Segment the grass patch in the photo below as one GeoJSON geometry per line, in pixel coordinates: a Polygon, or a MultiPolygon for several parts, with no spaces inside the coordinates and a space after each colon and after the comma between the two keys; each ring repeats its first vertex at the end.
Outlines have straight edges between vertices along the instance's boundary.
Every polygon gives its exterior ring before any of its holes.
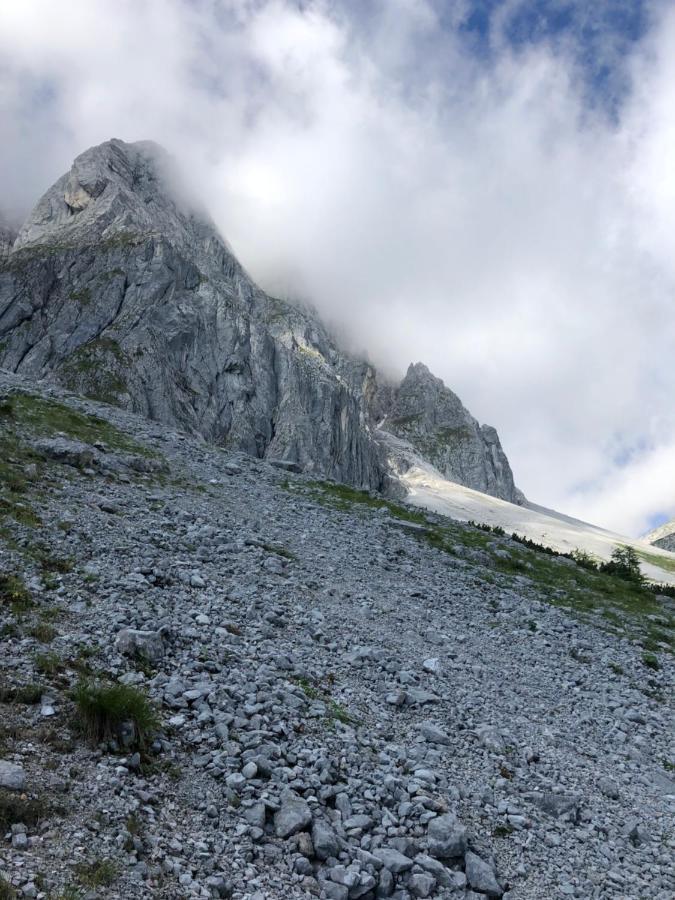
{"type": "Polygon", "coordinates": [[[1,875],[0,877],[0,900],[15,900],[18,896],[16,891],[9,882],[5,880],[1,875]]]}
{"type": "Polygon", "coordinates": [[[40,702],[43,693],[43,689],[41,685],[36,683],[28,683],[28,684],[12,686],[0,686],[0,703],[14,704],[35,705],[40,702]]]}
{"type": "Polygon", "coordinates": [[[675,558],[672,559],[638,549],[636,552],[640,559],[649,564],[651,564],[663,570],[671,573],[675,573],[675,558]]]}
{"type": "Polygon", "coordinates": [[[654,653],[649,652],[645,652],[642,657],[642,661],[645,666],[657,672],[660,668],[660,664],[657,658],[654,653]]]}
{"type": "Polygon", "coordinates": [[[67,574],[73,571],[74,565],[74,559],[67,557],[62,558],[45,555],[40,557],[39,561],[40,567],[43,572],[50,573],[67,574]]]}
{"type": "Polygon", "coordinates": [[[113,861],[109,859],[103,859],[90,862],[77,864],[74,869],[77,878],[82,885],[89,888],[107,887],[113,884],[117,878],[118,872],[117,867],[113,861]]]}
{"type": "Polygon", "coordinates": [[[22,823],[29,827],[34,827],[46,818],[48,810],[44,802],[36,799],[30,799],[20,794],[0,789],[0,829],[4,831],[10,828],[14,824],[22,823]]]}
{"type": "Polygon", "coordinates": [[[296,560],[297,558],[294,553],[281,545],[269,543],[263,543],[262,548],[266,551],[290,560],[296,560]]]}
{"type": "Polygon", "coordinates": [[[64,663],[60,656],[54,652],[36,654],[34,658],[36,670],[41,674],[48,676],[52,676],[61,672],[64,668],[64,663]]]}
{"type": "Polygon", "coordinates": [[[47,622],[39,622],[28,630],[29,635],[42,643],[50,643],[58,634],[57,630],[47,622]]]}
{"type": "Polygon", "coordinates": [[[79,716],[79,723],[90,740],[96,742],[122,739],[125,725],[132,723],[134,734],[130,744],[144,747],[148,736],[157,729],[159,724],[157,714],[144,693],[135,687],[124,684],[95,682],[83,680],[74,688],[73,697],[79,716]]]}
{"type": "Polygon", "coordinates": [[[155,457],[158,453],[138,443],[105,420],[97,416],[83,413],[62,403],[25,393],[17,393],[12,396],[14,407],[14,419],[17,424],[28,427],[37,434],[50,435],[60,432],[75,440],[90,444],[101,442],[114,449],[148,457],[155,457]]]}
{"type": "Polygon", "coordinates": [[[0,573],[0,603],[9,605],[14,612],[24,612],[32,608],[34,605],[31,595],[20,576],[12,574],[0,573]]]}

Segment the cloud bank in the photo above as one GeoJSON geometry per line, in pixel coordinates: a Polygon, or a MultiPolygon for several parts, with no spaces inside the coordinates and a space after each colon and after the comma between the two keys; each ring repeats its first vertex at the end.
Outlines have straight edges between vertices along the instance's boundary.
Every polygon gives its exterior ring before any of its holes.
{"type": "Polygon", "coordinates": [[[620,531],[638,535],[662,516],[675,516],[675,314],[675,114],[675,9],[653,3],[644,35],[628,47],[612,33],[596,33],[595,44],[622,90],[611,104],[590,93],[574,30],[533,42],[508,39],[508,16],[524,4],[510,1],[495,7],[481,54],[465,39],[472,3],[437,4],[429,0],[375,0],[363,3],[269,0],[24,0],[0,6],[0,203],[6,215],[19,219],[82,149],[110,138],[153,139],[165,145],[185,167],[227,238],[256,280],[273,292],[310,298],[348,344],[394,376],[412,360],[423,360],[454,389],[479,419],[497,425],[520,487],[535,501],[620,531]]]}

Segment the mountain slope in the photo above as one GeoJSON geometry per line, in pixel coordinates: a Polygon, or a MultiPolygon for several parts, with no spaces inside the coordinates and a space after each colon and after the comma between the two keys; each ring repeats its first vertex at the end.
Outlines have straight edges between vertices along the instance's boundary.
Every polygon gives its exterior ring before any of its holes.
{"type": "MultiPolygon", "coordinates": [[[[206,215],[195,204],[163,150],[150,142],[131,144],[113,140],[84,152],[38,203],[0,267],[0,366],[32,378],[54,377],[73,390],[202,435],[206,440],[258,456],[292,461],[308,471],[366,488],[388,489],[391,476],[373,434],[374,411],[379,405],[375,369],[339,350],[314,314],[265,295],[252,281],[206,215]]],[[[493,430],[482,431],[464,409],[472,438],[459,447],[435,429],[435,445],[454,477],[470,486],[515,500],[512,475],[493,430]]],[[[426,405],[444,401],[443,386],[429,375],[423,387],[431,392],[426,405]]],[[[431,418],[444,425],[443,415],[431,418]]]]}
{"type": "Polygon", "coordinates": [[[644,536],[643,540],[646,542],[662,549],[675,552],[675,519],[663,525],[644,536]]]}
{"type": "Polygon", "coordinates": [[[667,900],[673,893],[673,617],[667,598],[625,595],[626,586],[491,534],[307,476],[279,471],[261,459],[219,448],[118,408],[74,397],[61,389],[0,373],[0,813],[7,839],[0,853],[0,893],[12,897],[7,880],[25,897],[178,900],[225,897],[234,900],[357,900],[431,898],[439,900],[578,898],[667,900]],[[82,729],[81,679],[151,700],[160,720],[139,752],[129,723],[93,740],[82,729]]]}

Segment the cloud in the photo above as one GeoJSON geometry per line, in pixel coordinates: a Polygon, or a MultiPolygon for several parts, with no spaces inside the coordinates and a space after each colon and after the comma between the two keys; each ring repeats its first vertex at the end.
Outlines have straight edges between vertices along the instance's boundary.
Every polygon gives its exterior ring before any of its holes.
{"type": "Polygon", "coordinates": [[[2,205],[9,215],[22,215],[79,151],[110,137],[159,140],[182,161],[241,260],[263,285],[276,292],[309,297],[355,352],[366,353],[387,372],[400,375],[409,361],[422,359],[453,388],[477,417],[498,427],[521,487],[536,501],[620,530],[639,533],[657,511],[675,515],[675,485],[665,461],[675,456],[672,296],[675,288],[675,182],[671,163],[675,150],[675,11],[657,7],[645,37],[631,45],[597,29],[594,39],[626,85],[620,106],[609,113],[590,99],[573,28],[564,40],[510,41],[503,11],[492,21],[489,55],[472,53],[462,32],[473,6],[457,3],[450,21],[443,5],[421,0],[379,0],[366,4],[280,0],[70,0],[66,7],[41,0],[0,7],[0,86],[2,205]]]}

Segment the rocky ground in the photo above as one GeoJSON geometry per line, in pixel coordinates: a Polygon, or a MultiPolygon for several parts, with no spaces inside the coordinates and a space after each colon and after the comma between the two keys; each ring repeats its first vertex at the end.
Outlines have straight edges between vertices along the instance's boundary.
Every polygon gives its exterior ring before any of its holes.
{"type": "Polygon", "coordinates": [[[665,598],[631,600],[609,580],[596,616],[595,585],[569,560],[546,557],[502,537],[410,510],[222,449],[116,410],[0,374],[0,874],[0,897],[144,897],[331,898],[501,897],[522,900],[563,897],[666,900],[674,895],[675,800],[672,698],[672,608],[665,598]],[[131,696],[152,701],[159,725],[126,722],[96,743],[82,697],[98,683],[126,685],[131,696]]]}

